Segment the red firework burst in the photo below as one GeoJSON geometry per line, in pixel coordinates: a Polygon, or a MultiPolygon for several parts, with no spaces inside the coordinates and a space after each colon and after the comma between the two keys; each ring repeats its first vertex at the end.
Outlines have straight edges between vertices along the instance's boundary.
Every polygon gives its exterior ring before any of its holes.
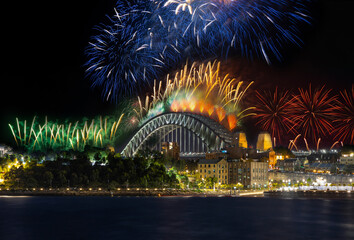
{"type": "Polygon", "coordinates": [[[255,117],[257,120],[256,124],[260,126],[264,130],[270,132],[273,138],[277,138],[281,143],[282,136],[286,133],[292,128],[295,123],[292,118],[289,109],[291,105],[291,96],[289,91],[281,92],[283,91],[278,91],[277,87],[274,92],[268,91],[263,91],[262,93],[256,90],[257,101],[255,111],[256,115],[255,117]]]}
{"type": "Polygon", "coordinates": [[[340,96],[341,96],[340,100],[337,101],[338,107],[336,113],[336,117],[334,121],[333,121],[335,125],[334,134],[334,138],[338,140],[339,141],[345,142],[349,144],[354,144],[354,85],[352,85],[352,87],[351,92],[346,90],[340,92],[340,96]]]}
{"type": "Polygon", "coordinates": [[[324,85],[322,88],[313,91],[310,84],[309,90],[299,89],[299,94],[293,96],[293,100],[291,104],[293,119],[295,122],[294,128],[300,132],[304,138],[311,139],[315,142],[320,137],[328,136],[331,132],[333,130],[332,121],[336,109],[335,102],[338,96],[331,96],[331,89],[326,90],[324,85]]]}

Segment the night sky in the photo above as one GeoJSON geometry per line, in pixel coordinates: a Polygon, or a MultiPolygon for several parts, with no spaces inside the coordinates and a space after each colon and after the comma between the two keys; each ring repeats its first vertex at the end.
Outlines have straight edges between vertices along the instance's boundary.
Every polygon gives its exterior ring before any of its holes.
{"type": "MultiPolygon", "coordinates": [[[[64,0],[60,1],[11,1],[11,6],[2,9],[6,14],[1,15],[2,66],[1,71],[1,93],[0,142],[11,143],[10,132],[7,124],[15,121],[15,117],[31,119],[34,115],[43,116],[48,115],[49,119],[65,118],[80,119],[85,116],[106,115],[114,110],[114,104],[104,102],[98,89],[92,89],[90,81],[85,78],[85,70],[83,66],[86,60],[84,50],[90,38],[96,32],[92,28],[106,19],[105,15],[113,15],[114,0],[77,0],[73,1],[64,0]]],[[[354,52],[353,15],[354,0],[321,0],[316,3],[313,10],[314,25],[305,31],[304,38],[305,43],[303,48],[289,51],[284,62],[270,66],[255,62],[250,63],[235,57],[230,57],[230,63],[239,67],[232,67],[256,82],[255,87],[265,86],[270,87],[277,85],[288,88],[307,87],[310,82],[316,86],[325,84],[330,87],[336,89],[350,88],[354,78],[354,52]]]]}

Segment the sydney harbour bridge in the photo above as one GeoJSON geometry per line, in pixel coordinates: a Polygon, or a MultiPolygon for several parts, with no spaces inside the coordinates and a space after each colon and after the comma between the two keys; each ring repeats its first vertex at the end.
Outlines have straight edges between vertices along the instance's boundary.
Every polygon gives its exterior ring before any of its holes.
{"type": "Polygon", "coordinates": [[[167,113],[156,116],[143,124],[134,134],[122,150],[122,155],[127,156],[132,156],[137,153],[138,150],[148,148],[160,151],[162,146],[162,142],[177,142],[180,148],[180,155],[186,155],[201,154],[210,151],[217,151],[231,145],[233,137],[232,133],[219,123],[205,116],[191,113],[180,112],[176,113],[167,113]]]}

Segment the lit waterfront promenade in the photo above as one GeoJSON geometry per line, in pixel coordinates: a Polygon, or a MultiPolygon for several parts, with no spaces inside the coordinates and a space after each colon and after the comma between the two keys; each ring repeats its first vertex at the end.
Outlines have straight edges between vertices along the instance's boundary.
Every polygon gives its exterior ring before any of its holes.
{"type": "Polygon", "coordinates": [[[352,175],[347,175],[339,174],[335,175],[325,174],[303,173],[287,172],[289,173],[273,172],[269,172],[269,180],[280,181],[286,181],[290,180],[293,183],[301,182],[305,181],[310,178],[314,183],[318,178],[322,178],[324,180],[328,183],[339,184],[347,184],[351,183],[351,178],[353,182],[354,180],[354,176],[352,175]]]}

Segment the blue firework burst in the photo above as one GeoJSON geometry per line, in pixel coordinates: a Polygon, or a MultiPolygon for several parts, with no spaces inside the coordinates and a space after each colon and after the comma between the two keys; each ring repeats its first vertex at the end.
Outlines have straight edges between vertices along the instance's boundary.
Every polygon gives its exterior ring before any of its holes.
{"type": "Polygon", "coordinates": [[[212,55],[217,54],[220,56],[227,54],[230,47],[237,51],[242,55],[251,58],[258,57],[263,58],[269,65],[272,58],[276,58],[278,61],[282,61],[282,50],[292,45],[298,46],[302,44],[300,27],[309,23],[310,18],[307,10],[310,0],[239,0],[235,1],[229,0],[165,0],[163,6],[170,12],[166,20],[175,31],[182,32],[182,36],[188,44],[199,53],[206,55],[212,55]]]}
{"type": "Polygon", "coordinates": [[[131,94],[143,86],[148,84],[168,71],[186,61],[205,60],[205,58],[215,58],[226,57],[231,48],[241,55],[250,58],[263,58],[269,65],[273,59],[282,60],[282,51],[290,45],[302,45],[300,27],[304,24],[308,24],[310,19],[306,10],[310,0],[187,0],[133,0],[129,1],[119,0],[115,8],[116,14],[110,18],[108,24],[97,27],[99,33],[93,37],[87,49],[86,53],[89,59],[86,64],[87,68],[87,73],[93,80],[93,85],[102,87],[104,97],[116,100],[121,94],[131,94]]]}
{"type": "Polygon", "coordinates": [[[143,83],[148,83],[150,79],[156,78],[157,74],[164,64],[158,53],[151,48],[148,38],[149,34],[149,29],[145,27],[150,24],[152,12],[151,10],[154,6],[153,2],[140,1],[136,1],[132,3],[126,2],[118,2],[116,13],[113,17],[108,18],[108,23],[96,27],[98,34],[92,37],[86,50],[88,61],[86,62],[87,74],[93,81],[93,86],[98,86],[102,88],[102,93],[105,98],[116,101],[118,96],[123,95],[129,95],[141,87],[143,83]]]}

